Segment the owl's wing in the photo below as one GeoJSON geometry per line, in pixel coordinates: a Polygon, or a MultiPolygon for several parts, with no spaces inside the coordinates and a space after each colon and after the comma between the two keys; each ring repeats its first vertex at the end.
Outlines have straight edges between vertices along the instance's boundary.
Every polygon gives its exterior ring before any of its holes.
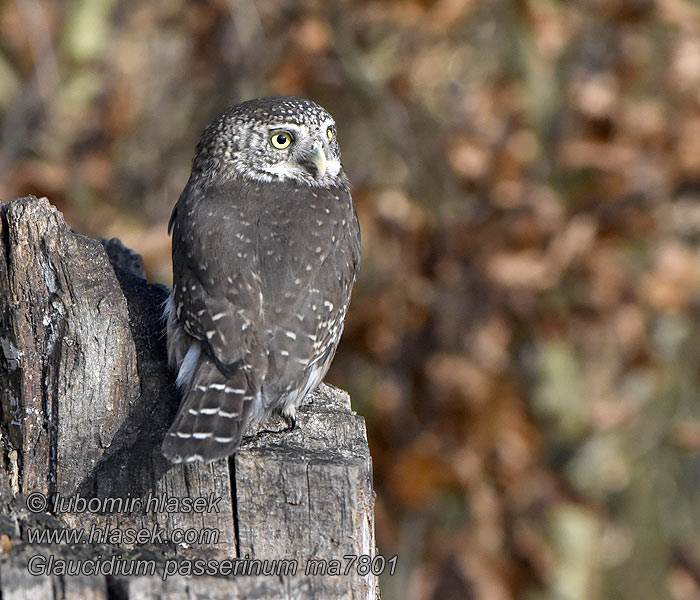
{"type": "Polygon", "coordinates": [[[267,356],[260,348],[260,336],[264,337],[261,282],[254,265],[254,220],[246,214],[245,201],[240,189],[228,187],[202,190],[188,186],[182,194],[171,219],[174,276],[173,305],[178,324],[199,343],[191,345],[181,365],[182,381],[185,385],[183,401],[177,416],[163,442],[163,452],[173,463],[201,459],[207,461],[227,456],[238,446],[267,370],[267,356]]]}
{"type": "Polygon", "coordinates": [[[256,245],[253,219],[242,206],[245,200],[230,186],[223,188],[208,188],[205,195],[199,188],[184,190],[172,218],[174,286],[174,310],[187,333],[198,340],[216,360],[224,373],[245,358],[255,344],[262,318],[262,298],[261,279],[256,271],[254,258],[256,245]]]}

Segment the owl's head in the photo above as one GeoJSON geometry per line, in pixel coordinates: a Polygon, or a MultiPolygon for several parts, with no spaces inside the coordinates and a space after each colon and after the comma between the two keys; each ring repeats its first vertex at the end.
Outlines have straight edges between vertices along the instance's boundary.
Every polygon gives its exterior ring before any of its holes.
{"type": "Polygon", "coordinates": [[[272,97],[253,99],[231,107],[206,128],[198,144],[193,163],[193,172],[214,180],[226,180],[232,178],[246,178],[259,181],[294,181],[312,186],[327,187],[348,184],[340,162],[340,152],[336,136],[335,122],[328,112],[312,101],[293,97],[272,97]]]}

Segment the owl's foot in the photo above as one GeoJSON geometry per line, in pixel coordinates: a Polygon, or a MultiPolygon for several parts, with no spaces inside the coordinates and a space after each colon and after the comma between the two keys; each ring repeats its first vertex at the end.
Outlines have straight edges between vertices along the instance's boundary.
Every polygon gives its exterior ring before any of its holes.
{"type": "Polygon", "coordinates": [[[282,413],[282,417],[284,420],[287,426],[283,431],[288,432],[293,431],[296,427],[297,422],[296,421],[296,416],[295,411],[293,408],[287,413],[282,413]]]}
{"type": "Polygon", "coordinates": [[[296,418],[296,413],[295,408],[292,407],[290,410],[280,413],[280,414],[286,425],[284,429],[274,430],[266,429],[258,431],[256,435],[259,437],[265,434],[276,434],[287,433],[293,431],[296,427],[297,423],[296,418]]]}

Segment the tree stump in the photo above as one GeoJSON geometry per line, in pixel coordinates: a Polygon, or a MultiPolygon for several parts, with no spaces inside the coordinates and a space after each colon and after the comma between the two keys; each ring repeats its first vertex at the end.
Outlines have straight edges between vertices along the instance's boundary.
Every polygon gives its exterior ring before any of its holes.
{"type": "Polygon", "coordinates": [[[298,410],[297,428],[289,433],[280,419],[249,435],[233,457],[208,464],[170,465],[160,453],[160,443],[177,410],[180,400],[166,362],[164,325],[161,315],[167,289],[146,282],[140,257],[115,240],[97,241],[72,232],[49,201],[28,196],[0,207],[0,511],[0,597],[4,600],[31,598],[117,599],[242,598],[379,598],[376,574],[395,568],[395,562],[375,554],[372,472],[364,421],[351,410],[348,394],[323,384],[298,410]]]}

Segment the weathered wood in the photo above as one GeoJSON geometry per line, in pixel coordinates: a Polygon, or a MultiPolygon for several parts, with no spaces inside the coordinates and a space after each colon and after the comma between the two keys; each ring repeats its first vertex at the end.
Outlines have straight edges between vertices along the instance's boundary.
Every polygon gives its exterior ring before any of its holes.
{"type": "Polygon", "coordinates": [[[345,569],[344,555],[374,555],[373,500],[370,459],[363,420],[350,409],[349,396],[323,384],[298,410],[298,428],[286,432],[283,420],[270,423],[246,439],[234,457],[210,464],[170,465],[160,453],[160,444],[180,402],[165,360],[165,341],[160,309],[168,290],[145,282],[140,258],[116,240],[101,243],[70,231],[48,200],[29,197],[0,207],[0,448],[0,591],[1,598],[191,598],[193,591],[206,598],[378,598],[377,578],[351,569],[348,576],[304,574],[309,559],[339,560],[345,569]],[[36,555],[83,564],[96,560],[156,566],[157,574],[151,577],[105,573],[92,575],[30,574],[26,565],[36,555]],[[238,557],[238,568],[253,561],[288,561],[280,576],[231,576],[223,569],[238,557]],[[31,533],[72,528],[85,532],[81,543],[28,541],[31,533]],[[161,576],[179,560],[181,568],[202,558],[218,568],[201,577],[161,576]],[[143,545],[117,537],[130,528],[164,533],[143,545]],[[219,536],[179,543],[170,539],[178,527],[192,535],[219,536]],[[194,512],[176,501],[198,498],[208,512],[194,512]],[[32,513],[26,502],[46,497],[47,509],[32,513]],[[116,538],[100,538],[107,530],[116,538]]]}
{"type": "Polygon", "coordinates": [[[139,391],[135,354],[124,297],[120,292],[113,270],[105,268],[104,250],[99,242],[74,234],[67,234],[65,224],[57,211],[48,209],[48,202],[23,201],[11,205],[4,211],[7,221],[2,230],[3,250],[0,266],[0,295],[3,299],[2,323],[7,375],[3,382],[2,405],[9,441],[22,457],[21,484],[24,488],[47,493],[75,488],[77,477],[91,468],[105,447],[109,446],[116,429],[126,416],[139,391]],[[97,425],[85,428],[86,421],[97,425]]]}

